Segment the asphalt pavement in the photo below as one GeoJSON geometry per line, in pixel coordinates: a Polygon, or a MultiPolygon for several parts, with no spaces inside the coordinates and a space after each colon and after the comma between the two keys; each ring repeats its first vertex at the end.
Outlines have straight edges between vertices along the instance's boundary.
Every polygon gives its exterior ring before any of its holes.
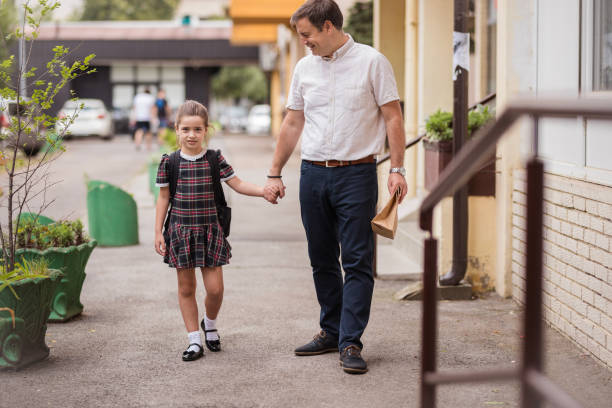
{"type": "MultiPolygon", "coordinates": [[[[149,190],[145,164],[151,155],[145,151],[136,152],[126,138],[117,138],[111,142],[85,141],[70,143],[64,157],[56,162],[54,171],[71,185],[59,184],[51,216],[77,215],[86,218],[85,190],[77,184],[84,174],[123,186],[138,202],[140,244],[135,246],[95,249],[90,259],[81,299],[85,313],[66,323],[48,324],[47,341],[52,350],[49,359],[17,372],[0,372],[0,407],[335,407],[418,407],[419,393],[421,303],[393,301],[392,294],[406,284],[401,281],[376,281],[370,322],[363,338],[363,353],[371,371],[359,377],[342,372],[336,353],[310,357],[295,357],[292,349],[310,340],[318,330],[318,309],[298,204],[299,156],[295,153],[282,174],[287,187],[287,197],[274,207],[262,199],[230,194],[233,215],[231,241],[233,257],[230,265],[224,268],[225,298],[217,323],[224,351],[217,353],[206,352],[203,359],[187,363],[180,360],[188,341],[178,307],[175,271],[165,266],[153,248],[154,202],[149,190]]],[[[464,369],[495,365],[518,366],[521,346],[520,308],[511,300],[492,295],[484,299],[439,303],[439,367],[464,369]]],[[[612,396],[612,374],[555,332],[547,328],[546,368],[551,377],[586,407],[607,407],[612,396]]],[[[263,184],[273,151],[272,138],[230,135],[212,140],[211,145],[221,148],[241,179],[263,184]]],[[[438,407],[518,407],[519,386],[516,382],[442,386],[438,392],[438,407]]],[[[198,300],[203,301],[202,283],[198,277],[198,300]]]]}

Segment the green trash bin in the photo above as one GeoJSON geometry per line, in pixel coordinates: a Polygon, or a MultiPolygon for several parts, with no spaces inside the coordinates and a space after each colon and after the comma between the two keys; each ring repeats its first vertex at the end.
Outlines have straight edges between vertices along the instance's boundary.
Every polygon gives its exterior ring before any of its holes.
{"type": "Polygon", "coordinates": [[[149,182],[149,191],[153,194],[154,198],[154,205],[157,201],[157,199],[159,192],[159,187],[156,187],[156,181],[157,173],[160,161],[154,159],[149,162],[148,168],[149,182]]]}
{"type": "Polygon", "coordinates": [[[87,202],[89,226],[89,234],[93,238],[102,246],[118,246],[135,245],[139,243],[138,234],[138,227],[137,206],[135,201],[131,195],[119,188],[103,181],[91,180],[87,183],[88,190],[87,197],[87,202]]]}
{"type": "Polygon", "coordinates": [[[24,221],[36,220],[37,223],[43,225],[47,225],[55,223],[56,222],[52,219],[43,215],[36,214],[36,213],[25,212],[20,215],[20,219],[24,221]]]}

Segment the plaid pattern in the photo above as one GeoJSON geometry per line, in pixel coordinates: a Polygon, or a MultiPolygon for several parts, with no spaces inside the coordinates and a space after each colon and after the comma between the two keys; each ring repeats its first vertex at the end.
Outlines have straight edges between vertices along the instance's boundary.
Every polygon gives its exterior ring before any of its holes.
{"type": "MultiPolygon", "coordinates": [[[[174,268],[188,268],[221,266],[229,263],[231,256],[231,247],[223,235],[222,229],[218,222],[213,189],[211,170],[207,160],[204,156],[193,161],[180,157],[179,176],[170,219],[169,234],[169,243],[164,261],[174,268]]],[[[169,155],[164,155],[159,165],[156,182],[157,185],[167,185],[169,181],[169,155]]],[[[223,156],[219,154],[219,165],[221,180],[226,180],[234,176],[234,172],[232,168],[225,160],[223,156]]]]}

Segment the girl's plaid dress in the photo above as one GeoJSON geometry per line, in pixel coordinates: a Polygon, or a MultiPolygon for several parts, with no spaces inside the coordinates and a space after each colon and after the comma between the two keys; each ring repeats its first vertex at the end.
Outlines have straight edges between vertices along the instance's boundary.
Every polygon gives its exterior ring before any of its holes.
{"type": "MultiPolygon", "coordinates": [[[[195,157],[181,153],[178,180],[171,213],[168,231],[170,241],[163,261],[173,268],[188,268],[222,266],[229,263],[231,256],[231,247],[223,235],[222,227],[218,224],[211,170],[204,151],[195,157]]],[[[169,187],[169,156],[164,154],[159,165],[156,182],[156,187],[169,187]]],[[[233,170],[220,153],[218,157],[221,181],[225,181],[235,176],[233,170]]]]}

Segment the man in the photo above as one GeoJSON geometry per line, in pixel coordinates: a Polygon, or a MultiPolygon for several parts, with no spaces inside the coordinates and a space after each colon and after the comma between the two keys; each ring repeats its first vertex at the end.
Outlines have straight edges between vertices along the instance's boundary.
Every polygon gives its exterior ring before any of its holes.
{"type": "Polygon", "coordinates": [[[301,356],[314,355],[339,350],[342,368],[349,373],[366,373],[367,365],[361,356],[362,343],[360,339],[368,322],[374,282],[372,273],[373,253],[373,234],[369,223],[375,214],[377,195],[376,155],[382,152],[386,134],[389,140],[392,170],[388,180],[388,189],[394,195],[399,188],[402,200],[407,192],[403,162],[405,137],[397,87],[390,64],[384,56],[371,47],[356,43],[342,29],[343,17],[337,4],[332,0],[309,0],[296,11],[290,20],[301,40],[313,53],[298,62],[294,72],[287,105],[288,112],[282,124],[266,188],[268,192],[277,191],[281,199],[286,189],[281,180],[281,171],[302,135],[301,155],[300,204],[317,296],[320,306],[320,331],[311,342],[297,348],[295,354],[301,356]],[[340,254],[345,277],[343,282],[339,260],[340,254]]]}
{"type": "Polygon", "coordinates": [[[151,151],[151,140],[152,136],[151,131],[151,121],[154,110],[155,99],[152,95],[148,87],[143,92],[136,94],[133,101],[132,124],[135,128],[135,145],[137,150],[139,150],[144,136],[146,140],[147,149],[151,151]]]}

